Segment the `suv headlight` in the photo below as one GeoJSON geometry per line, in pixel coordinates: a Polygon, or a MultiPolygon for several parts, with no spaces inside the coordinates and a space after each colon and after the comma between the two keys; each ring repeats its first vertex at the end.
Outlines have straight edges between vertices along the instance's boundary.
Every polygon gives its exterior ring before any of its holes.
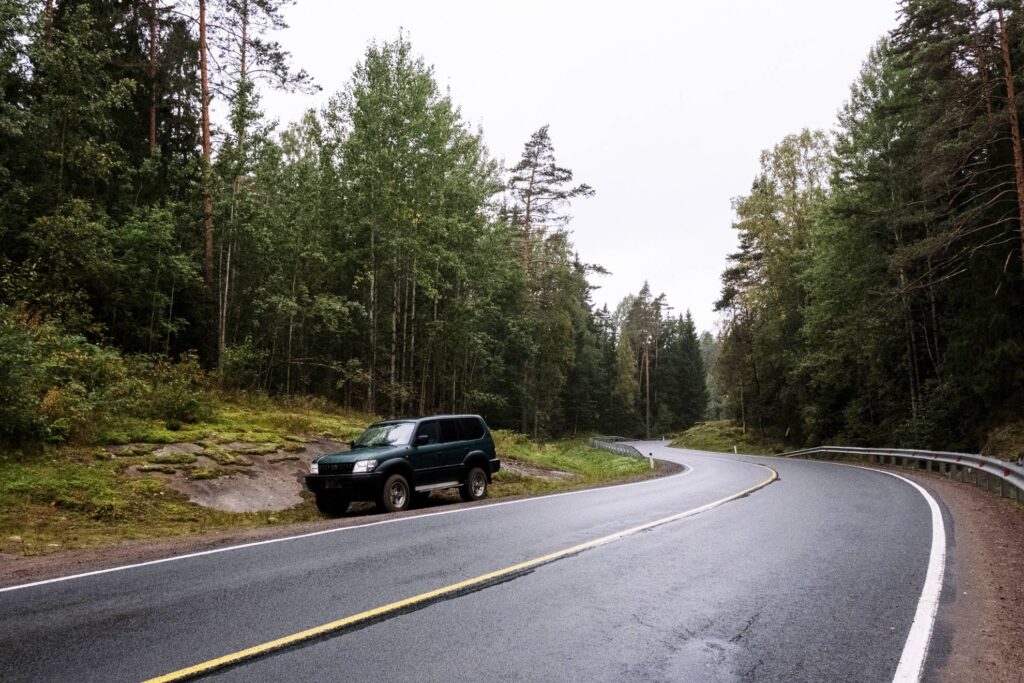
{"type": "Polygon", "coordinates": [[[371,459],[358,461],[354,464],[353,473],[365,473],[372,472],[377,465],[377,459],[371,459]]]}
{"type": "Polygon", "coordinates": [[[310,465],[310,474],[313,475],[318,475],[319,473],[318,463],[313,461],[310,465]]]}

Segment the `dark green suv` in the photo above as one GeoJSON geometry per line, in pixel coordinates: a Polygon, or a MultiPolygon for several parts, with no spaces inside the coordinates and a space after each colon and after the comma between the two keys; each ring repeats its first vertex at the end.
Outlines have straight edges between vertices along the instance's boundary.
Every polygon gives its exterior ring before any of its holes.
{"type": "Polygon", "coordinates": [[[383,421],[373,424],[353,443],[350,451],[324,455],[312,463],[306,481],[307,486],[315,495],[318,508],[325,514],[339,515],[345,512],[352,501],[375,501],[381,511],[394,512],[408,509],[414,500],[421,502],[434,490],[459,488],[463,500],[470,501],[485,498],[492,473],[499,471],[500,461],[496,456],[494,441],[483,419],[476,415],[448,415],[411,419],[383,421]]]}

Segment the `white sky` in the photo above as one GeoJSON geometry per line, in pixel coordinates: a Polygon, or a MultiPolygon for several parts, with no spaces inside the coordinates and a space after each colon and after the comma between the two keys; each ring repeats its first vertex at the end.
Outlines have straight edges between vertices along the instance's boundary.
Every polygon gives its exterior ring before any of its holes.
{"type": "Polygon", "coordinates": [[[691,308],[699,329],[712,329],[717,318],[713,308],[726,255],[736,247],[730,199],[748,191],[762,150],[803,127],[829,129],[871,45],[896,22],[897,0],[754,0],[614,3],[520,0],[500,4],[475,0],[378,0],[360,3],[331,0],[301,0],[285,14],[291,27],[279,39],[324,90],[318,95],[263,93],[267,113],[287,123],[344,86],[370,40],[396,38],[400,27],[408,31],[415,51],[424,56],[471,124],[482,126],[491,155],[514,164],[531,132],[549,123],[557,160],[598,191],[595,198],[578,201],[572,208],[574,239],[583,260],[603,265],[613,274],[595,278],[595,302],[613,308],[624,295],[637,291],[646,278],[655,292],[665,292],[676,311],[691,308]]]}

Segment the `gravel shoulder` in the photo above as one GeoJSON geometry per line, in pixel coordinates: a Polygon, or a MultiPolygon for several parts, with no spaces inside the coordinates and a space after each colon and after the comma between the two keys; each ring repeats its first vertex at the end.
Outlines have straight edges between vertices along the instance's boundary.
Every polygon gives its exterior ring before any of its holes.
{"type": "Polygon", "coordinates": [[[960,683],[964,681],[1024,682],[1024,585],[1024,507],[967,484],[950,481],[940,476],[894,470],[926,488],[946,505],[952,522],[952,541],[947,567],[951,574],[946,583],[938,628],[929,665],[931,677],[943,683],[960,683]]]}

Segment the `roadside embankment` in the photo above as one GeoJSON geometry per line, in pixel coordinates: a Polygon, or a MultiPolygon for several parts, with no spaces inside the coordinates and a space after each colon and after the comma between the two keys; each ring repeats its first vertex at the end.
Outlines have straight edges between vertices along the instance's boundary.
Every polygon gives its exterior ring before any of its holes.
{"type": "MultiPolygon", "coordinates": [[[[356,503],[345,518],[326,521],[316,509],[302,483],[310,461],[322,454],[347,448],[346,442],[373,420],[370,416],[267,403],[258,405],[228,404],[211,420],[170,431],[159,423],[130,425],[105,445],[53,447],[34,453],[0,452],[0,586],[14,583],[299,533],[380,519],[372,503],[356,503]]],[[[680,466],[659,462],[653,471],[646,462],[590,448],[581,439],[536,443],[512,432],[497,431],[494,437],[503,466],[491,485],[490,498],[520,498],[639,480],[677,472],[680,466]]],[[[434,493],[420,509],[400,514],[416,514],[447,505],[463,505],[456,491],[434,493]]]]}
{"type": "Polygon", "coordinates": [[[749,429],[745,430],[735,422],[728,419],[699,423],[684,432],[672,436],[671,447],[697,450],[732,453],[737,451],[742,454],[763,455],[777,454],[786,451],[785,445],[782,441],[758,434],[755,430],[749,429]]]}
{"type": "Polygon", "coordinates": [[[950,606],[944,612],[938,628],[946,637],[936,642],[933,660],[938,680],[953,683],[969,680],[988,681],[1019,681],[1024,667],[1024,649],[1009,644],[1024,643],[1024,533],[1024,507],[978,488],[935,475],[896,469],[900,475],[912,479],[935,494],[948,509],[952,522],[952,544],[947,571],[953,575],[942,601],[950,606]]]}

